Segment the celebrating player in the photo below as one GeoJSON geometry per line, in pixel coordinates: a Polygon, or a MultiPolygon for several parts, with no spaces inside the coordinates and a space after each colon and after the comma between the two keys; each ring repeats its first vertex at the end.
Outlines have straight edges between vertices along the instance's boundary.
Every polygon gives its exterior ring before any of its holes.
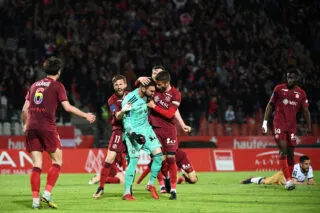
{"type": "Polygon", "coordinates": [[[147,103],[150,98],[154,95],[155,91],[155,84],[153,80],[146,85],[140,85],[140,87],[131,92],[127,95],[122,103],[123,108],[128,104],[130,104],[131,108],[128,112],[125,113],[123,117],[124,133],[124,140],[126,144],[129,158],[129,164],[126,170],[125,177],[125,191],[122,199],[131,201],[136,199],[132,195],[131,191],[131,187],[134,179],[136,167],[137,167],[139,157],[139,153],[141,149],[145,150],[148,154],[152,154],[153,159],[153,163],[151,169],[151,174],[149,182],[147,188],[151,193],[152,197],[155,199],[159,199],[159,196],[156,191],[154,184],[156,178],[159,172],[161,167],[162,159],[163,155],[161,151],[161,145],[148,121],[148,110],[147,103]]]}
{"type": "Polygon", "coordinates": [[[152,109],[150,112],[150,116],[149,118],[152,126],[156,134],[162,145],[166,158],[166,163],[168,164],[163,164],[161,169],[163,174],[166,175],[169,170],[171,188],[170,193],[171,194],[170,199],[175,201],[177,198],[176,192],[177,174],[177,168],[175,156],[176,150],[178,149],[177,134],[176,126],[174,116],[180,104],[181,99],[181,95],[179,91],[173,87],[170,83],[171,77],[169,72],[165,71],[162,71],[157,74],[155,78],[157,86],[157,90],[152,100],[148,103],[148,107],[152,109]]]}
{"type": "Polygon", "coordinates": [[[289,68],[286,75],[287,79],[287,82],[276,86],[274,90],[270,100],[266,108],[262,127],[262,131],[264,134],[267,133],[267,122],[272,111],[273,107],[275,107],[275,111],[273,124],[274,128],[274,134],[275,140],[278,145],[280,154],[280,162],[282,169],[284,175],[286,180],[285,189],[291,190],[295,188],[294,182],[291,179],[291,174],[293,169],[294,163],[294,149],[296,145],[296,115],[298,111],[302,108],[304,113],[303,112],[306,121],[308,130],[310,130],[311,126],[310,113],[308,109],[308,101],[305,93],[298,85],[297,87],[298,72],[295,68],[289,68]]]}
{"type": "MultiPolygon", "coordinates": [[[[314,185],[315,183],[314,179],[313,178],[313,170],[311,166],[310,158],[309,157],[304,155],[300,157],[299,162],[300,163],[295,164],[294,167],[292,175],[293,183],[297,185],[306,185],[306,184],[310,185],[314,185]]],[[[277,173],[270,177],[252,177],[245,180],[241,181],[242,184],[248,184],[252,183],[261,184],[277,184],[282,185],[286,184],[284,175],[282,171],[277,172],[277,173]]]]}
{"type": "Polygon", "coordinates": [[[112,81],[115,93],[108,99],[108,104],[110,111],[112,114],[112,134],[109,143],[107,155],[103,166],[100,173],[100,185],[97,190],[93,197],[97,198],[101,197],[104,193],[104,185],[106,181],[112,168],[113,163],[117,155],[117,153],[121,153],[125,152],[125,146],[122,140],[122,130],[123,132],[122,119],[124,113],[130,109],[129,103],[122,108],[121,105],[122,101],[127,93],[125,90],[127,88],[126,77],[121,75],[117,75],[113,77],[112,81]]]}
{"type": "MultiPolygon", "coordinates": [[[[180,149],[178,149],[176,153],[176,163],[179,170],[181,170],[181,171],[183,175],[178,179],[177,183],[180,184],[185,181],[186,182],[192,184],[196,183],[198,181],[195,170],[193,168],[191,162],[188,158],[186,153],[180,149]]],[[[145,177],[149,174],[150,170],[150,168],[152,164],[150,163],[147,168],[148,169],[145,169],[139,178],[137,182],[137,184],[140,184],[145,177]]],[[[167,192],[166,188],[162,188],[161,193],[165,193],[167,192]]]]}
{"type": "Polygon", "coordinates": [[[41,208],[39,192],[40,190],[40,176],[43,162],[42,157],[42,152],[44,151],[48,152],[52,160],[52,165],[48,171],[47,177],[47,181],[44,193],[41,196],[41,201],[47,203],[49,207],[57,208],[57,205],[52,201],[51,192],[59,176],[60,170],[62,163],[62,155],[61,144],[57,130],[55,120],[55,113],[58,105],[60,102],[65,110],[85,119],[91,123],[95,122],[95,115],[90,113],[86,113],[71,105],[68,101],[64,85],[57,81],[60,76],[63,67],[63,63],[61,59],[54,57],[49,57],[44,63],[43,68],[47,75],[45,78],[34,83],[31,87],[26,96],[24,105],[22,111],[21,118],[26,138],[27,151],[31,153],[33,164],[32,172],[30,178],[33,200],[32,208],[36,209],[41,208]]]}

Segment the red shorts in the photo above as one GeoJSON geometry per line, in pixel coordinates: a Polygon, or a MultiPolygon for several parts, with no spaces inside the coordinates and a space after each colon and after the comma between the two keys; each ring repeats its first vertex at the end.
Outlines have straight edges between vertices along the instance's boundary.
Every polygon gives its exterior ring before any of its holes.
{"type": "Polygon", "coordinates": [[[56,131],[36,130],[27,130],[26,135],[26,147],[28,152],[36,151],[40,151],[43,152],[43,150],[48,151],[46,152],[52,153],[56,151],[57,149],[61,149],[61,144],[59,136],[57,132],[56,131]]]}
{"type": "Polygon", "coordinates": [[[164,154],[173,153],[177,152],[178,146],[177,133],[176,128],[155,128],[153,129],[156,135],[162,146],[162,150],[164,154]]]}
{"type": "Polygon", "coordinates": [[[288,147],[295,147],[296,145],[296,130],[288,130],[290,131],[285,130],[285,131],[280,128],[276,127],[274,129],[274,134],[275,140],[277,144],[281,141],[286,141],[288,147]]]}
{"type": "Polygon", "coordinates": [[[191,173],[193,170],[194,172],[194,170],[190,161],[187,156],[183,151],[177,150],[176,154],[176,158],[177,162],[176,163],[178,168],[183,170],[187,173],[191,173]]]}
{"type": "Polygon", "coordinates": [[[122,140],[122,130],[120,129],[118,130],[113,130],[112,133],[111,137],[109,141],[108,149],[115,152],[120,153],[126,152],[126,147],[122,140]]]}

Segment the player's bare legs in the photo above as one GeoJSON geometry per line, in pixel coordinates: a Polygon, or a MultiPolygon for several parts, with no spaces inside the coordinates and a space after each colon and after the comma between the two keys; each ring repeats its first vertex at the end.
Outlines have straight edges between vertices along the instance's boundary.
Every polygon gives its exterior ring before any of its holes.
{"type": "Polygon", "coordinates": [[[110,171],[112,167],[112,165],[116,157],[117,153],[114,151],[108,150],[108,151],[103,167],[101,168],[100,177],[100,185],[97,190],[95,194],[93,194],[94,199],[95,198],[98,198],[102,196],[104,193],[104,185],[109,175],[110,171]]]}
{"type": "Polygon", "coordinates": [[[47,203],[49,207],[53,208],[57,208],[57,205],[52,201],[51,192],[54,186],[58,179],[60,173],[60,169],[62,164],[62,150],[60,149],[56,149],[56,151],[52,153],[49,153],[52,160],[52,165],[48,171],[47,177],[47,181],[44,193],[41,196],[41,201],[47,203]]]}
{"type": "Polygon", "coordinates": [[[42,166],[42,152],[38,151],[32,151],[31,154],[32,159],[33,163],[33,167],[32,172],[30,178],[30,182],[32,191],[33,201],[32,208],[41,208],[40,203],[40,195],[39,197],[40,189],[40,178],[42,166]]]}
{"type": "Polygon", "coordinates": [[[287,142],[284,140],[280,140],[278,144],[280,157],[280,163],[282,171],[284,175],[286,181],[285,188],[289,190],[293,190],[295,187],[295,186],[292,181],[292,177],[291,179],[292,174],[290,174],[287,157],[288,150],[287,147],[287,142]]]}

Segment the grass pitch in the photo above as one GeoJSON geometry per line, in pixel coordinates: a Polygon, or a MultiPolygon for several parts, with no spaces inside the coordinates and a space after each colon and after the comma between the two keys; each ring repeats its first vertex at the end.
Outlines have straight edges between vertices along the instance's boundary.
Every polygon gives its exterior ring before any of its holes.
{"type": "MultiPolygon", "coordinates": [[[[278,212],[282,213],[287,212],[294,213],[311,212],[320,212],[320,185],[308,186],[298,186],[294,191],[286,191],[283,186],[273,185],[254,185],[256,184],[245,185],[239,184],[240,180],[252,176],[268,176],[274,174],[271,172],[219,172],[215,173],[198,173],[199,182],[193,185],[187,184],[182,184],[177,186],[178,196],[178,200],[174,201],[169,200],[169,194],[160,194],[160,200],[153,200],[150,195],[144,188],[148,178],[147,177],[141,185],[134,185],[134,195],[137,201],[131,202],[120,200],[123,193],[123,185],[105,185],[105,194],[101,199],[96,200],[91,197],[98,185],[88,185],[88,181],[92,176],[92,174],[61,174],[57,184],[53,191],[53,196],[54,202],[58,204],[59,209],[51,209],[46,206],[38,211],[45,212],[83,212],[87,213],[96,212],[126,212],[146,212],[150,213],[161,212],[184,212],[228,212],[261,213],[270,212],[274,213],[278,212]]],[[[32,200],[28,175],[0,175],[0,212],[33,212],[36,210],[31,209],[32,200]]],[[[46,180],[46,175],[41,175],[41,192],[43,191],[46,180]]],[[[320,177],[320,171],[316,171],[315,176],[316,182],[320,183],[320,177]]]]}

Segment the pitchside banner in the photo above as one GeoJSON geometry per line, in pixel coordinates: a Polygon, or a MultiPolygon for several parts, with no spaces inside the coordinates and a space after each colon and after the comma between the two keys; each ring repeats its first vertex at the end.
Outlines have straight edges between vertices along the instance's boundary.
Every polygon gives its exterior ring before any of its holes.
{"type": "MultiPolygon", "coordinates": [[[[204,148],[200,149],[190,148],[188,149],[183,149],[187,154],[195,170],[200,172],[221,171],[276,171],[280,169],[278,149],[220,149],[204,148]]],[[[100,171],[103,162],[105,158],[106,149],[86,149],[63,149],[63,161],[64,163],[61,170],[62,173],[96,173],[100,171]]],[[[24,150],[16,150],[0,149],[0,174],[27,174],[31,172],[32,166],[32,161],[30,155],[24,150]]],[[[298,162],[299,157],[303,155],[308,155],[311,159],[312,166],[314,170],[320,170],[320,149],[302,148],[297,148],[295,151],[295,161],[298,162]]],[[[141,150],[139,164],[137,171],[140,174],[150,161],[150,156],[141,150]]],[[[47,172],[51,162],[47,153],[44,153],[44,159],[43,172],[47,172]]]]}

